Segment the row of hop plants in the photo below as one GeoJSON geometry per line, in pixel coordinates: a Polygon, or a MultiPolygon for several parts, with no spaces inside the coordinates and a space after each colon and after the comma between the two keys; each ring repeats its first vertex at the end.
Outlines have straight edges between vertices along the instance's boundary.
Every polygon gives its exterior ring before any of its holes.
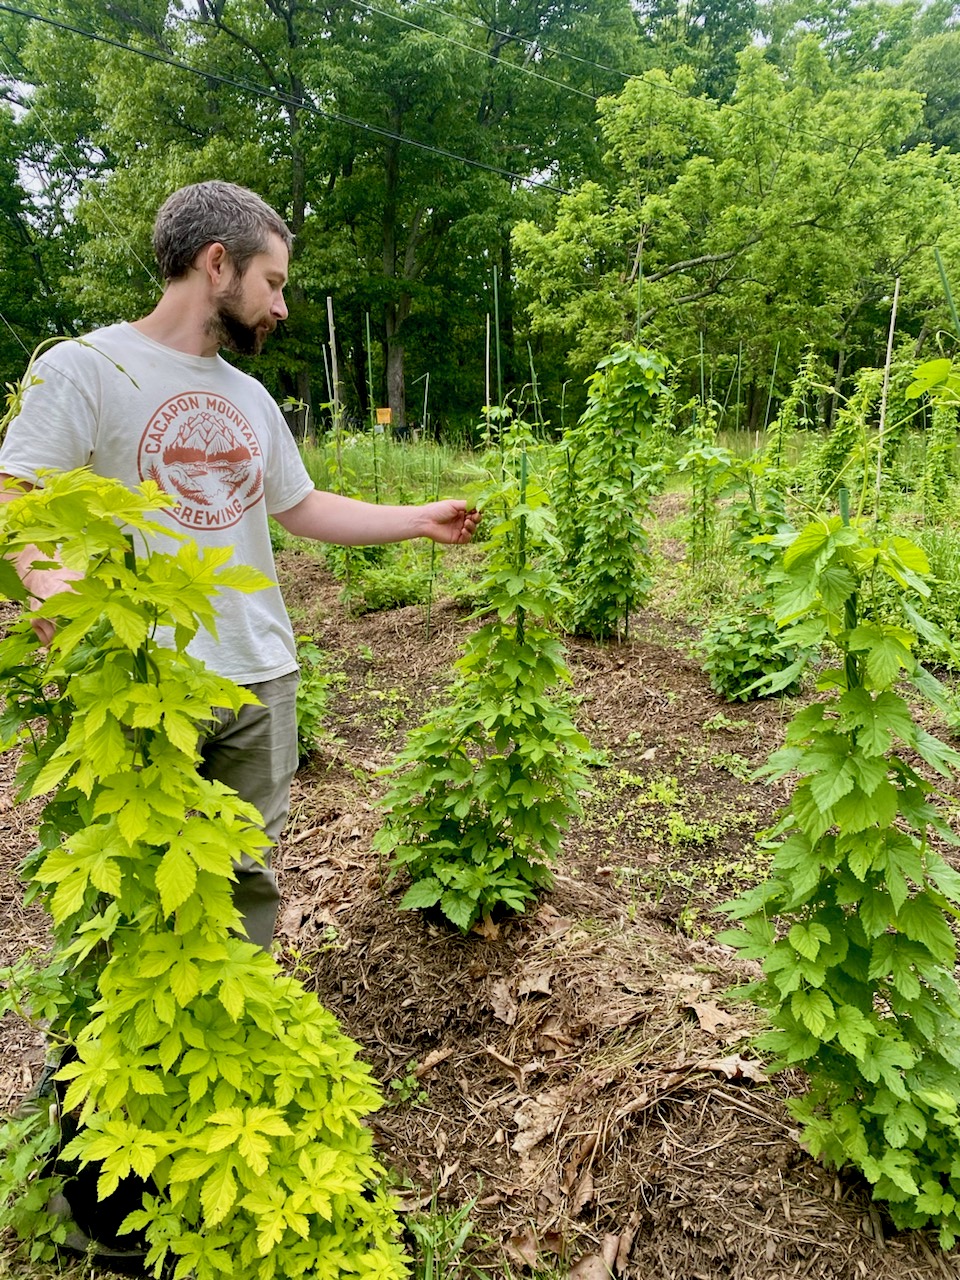
{"type": "MultiPolygon", "coordinates": [[[[42,607],[60,626],[44,661],[25,622],[14,628],[0,659],[12,695],[4,723],[8,741],[27,744],[20,781],[26,797],[51,793],[28,878],[51,912],[57,943],[52,964],[22,963],[11,977],[11,1001],[43,1018],[72,1059],[60,1072],[64,1111],[80,1124],[70,1143],[41,1113],[14,1120],[17,1159],[3,1166],[8,1192],[33,1170],[28,1196],[8,1197],[8,1220],[32,1237],[39,1257],[64,1229],[45,1212],[68,1160],[94,1164],[102,1199],[135,1177],[145,1194],[122,1226],[142,1237],[154,1267],[171,1258],[175,1276],[405,1275],[395,1219],[360,1117],[378,1104],[377,1091],[330,1016],[240,937],[228,887],[233,855],[260,842],[255,813],[195,776],[196,735],[214,705],[238,705],[243,695],[192,664],[182,650],[199,625],[212,625],[216,590],[256,588],[252,577],[202,558],[188,543],[174,556],[137,556],[117,525],[147,534],[159,494],[130,495],[90,476],[62,477],[3,512],[7,551],[35,542],[83,573],[77,590],[42,607]],[[152,632],[162,622],[175,626],[176,649],[157,649],[152,632]]],[[[729,493],[734,532],[778,624],[798,618],[775,684],[786,688],[828,639],[843,651],[842,676],[821,676],[832,697],[790,727],[787,756],[770,767],[801,770],[801,782],[782,820],[773,881],[734,909],[745,925],[731,940],[764,962],[767,977],[754,992],[771,1013],[776,1051],[811,1072],[812,1090],[797,1111],[812,1147],[829,1161],[860,1166],[903,1225],[937,1224],[946,1243],[956,1230],[956,1105],[946,1101],[960,1057],[943,1049],[946,1022],[960,1007],[947,977],[953,957],[943,919],[958,886],[927,837],[939,827],[928,785],[893,750],[893,738],[946,774],[960,758],[917,727],[890,686],[903,670],[926,692],[940,692],[913,654],[914,639],[940,635],[906,599],[907,588],[927,597],[923,553],[903,540],[869,541],[861,519],[818,520],[797,537],[785,523],[782,431],[763,456],[739,463],[716,444],[711,414],[700,411],[682,465],[694,478],[693,538],[707,539],[714,500],[729,493]],[[861,614],[862,580],[867,571],[894,581],[913,631],[861,614]]],[[[488,559],[478,628],[464,649],[449,703],[412,734],[394,769],[379,846],[411,877],[404,907],[437,907],[462,930],[499,908],[518,910],[552,881],[551,867],[587,784],[588,743],[576,729],[558,623],[597,637],[622,636],[649,586],[642,519],[662,474],[664,363],[647,350],[623,347],[591,379],[586,415],[563,444],[558,529],[532,459],[552,461],[506,414],[488,460],[488,559]]]]}
{"type": "MultiPolygon", "coordinates": [[[[806,467],[825,512],[795,529],[787,510],[799,504],[785,444],[795,425],[783,422],[760,454],[742,461],[717,445],[711,414],[698,413],[682,466],[693,478],[692,540],[707,548],[711,513],[720,498],[752,588],[729,645],[742,650],[723,689],[735,696],[794,689],[814,669],[819,699],[796,712],[765,772],[772,778],[796,777],[792,796],[764,841],[774,855],[769,879],[728,907],[738,925],[724,939],[761,965],[764,977],[741,992],[765,1009],[771,1029],[759,1042],[780,1067],[803,1066],[809,1090],[790,1104],[808,1148],[830,1166],[860,1169],[900,1228],[932,1227],[946,1249],[960,1236],[960,996],[955,979],[956,945],[949,921],[960,917],[960,877],[941,852],[957,840],[942,815],[935,776],[953,779],[960,753],[922,728],[897,686],[904,678],[944,712],[952,699],[917,657],[924,643],[949,653],[951,641],[924,612],[931,600],[931,567],[922,547],[904,537],[877,529],[883,490],[870,487],[890,440],[871,440],[866,421],[879,381],[865,374],[836,428],[806,467]],[[849,515],[846,483],[861,480],[857,514],[849,515]]],[[[656,413],[629,389],[639,368],[652,386],[664,372],[648,353],[619,351],[596,375],[586,416],[565,443],[559,547],[542,541],[543,562],[557,564],[559,592],[602,583],[559,611],[568,626],[599,637],[626,635],[630,610],[644,597],[642,511],[652,489],[649,450],[656,413]],[[623,542],[610,513],[614,491],[626,509],[623,542]],[[604,398],[617,384],[628,389],[612,409],[604,398]]],[[[441,719],[414,734],[399,762],[382,846],[414,876],[404,906],[452,905],[462,928],[499,903],[515,907],[549,878],[529,874],[512,902],[505,896],[456,900],[475,868],[452,858],[472,840],[476,798],[495,779],[499,815],[512,822],[505,794],[524,794],[523,769],[508,769],[517,745],[499,718],[522,683],[521,667],[500,659],[494,687],[502,705],[485,709],[499,758],[491,771],[477,738],[449,772],[437,751],[455,721],[441,719]]],[[[484,723],[470,678],[459,686],[462,738],[484,723]]],[[[956,419],[936,405],[931,417],[948,458],[956,419]]],[[[488,584],[488,602],[511,581],[520,590],[516,560],[497,583],[488,584]]],[[[504,856],[503,830],[473,846],[504,856]]],[[[576,809],[570,803],[553,814],[558,836],[576,809]]],[[[541,840],[525,849],[546,864],[553,853],[541,840]]],[[[526,496],[525,453],[519,491],[526,496]]],[[[506,652],[524,642],[515,631],[506,652]]]]}

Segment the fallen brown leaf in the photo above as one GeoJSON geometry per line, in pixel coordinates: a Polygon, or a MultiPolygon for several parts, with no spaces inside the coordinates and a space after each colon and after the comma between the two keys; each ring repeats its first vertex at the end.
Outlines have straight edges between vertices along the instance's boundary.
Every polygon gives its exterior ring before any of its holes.
{"type": "Polygon", "coordinates": [[[500,979],[492,985],[490,996],[490,1006],[495,1017],[510,1027],[515,1023],[518,1015],[518,1006],[512,995],[508,984],[505,979],[500,979]]]}
{"type": "Polygon", "coordinates": [[[517,992],[518,997],[534,994],[543,994],[548,995],[552,994],[552,982],[554,974],[553,970],[546,969],[530,977],[523,979],[519,985],[517,992]]]}
{"type": "Polygon", "coordinates": [[[454,1048],[451,1046],[431,1051],[415,1069],[414,1074],[417,1079],[421,1079],[435,1067],[450,1057],[454,1052],[454,1048]]]}
{"type": "Polygon", "coordinates": [[[593,1176],[588,1169],[581,1178],[571,1199],[571,1213],[574,1218],[594,1199],[594,1193],[595,1189],[593,1176]]]}
{"type": "Polygon", "coordinates": [[[526,1226],[509,1238],[505,1244],[505,1251],[514,1261],[532,1269],[536,1266],[538,1254],[538,1243],[536,1235],[531,1227],[526,1226]]]}
{"type": "Polygon", "coordinates": [[[723,1010],[713,1001],[706,1002],[692,1002],[687,1006],[692,1009],[698,1020],[700,1027],[709,1034],[721,1038],[729,1031],[740,1026],[739,1020],[733,1015],[723,1010]]]}
{"type": "Polygon", "coordinates": [[[567,1193],[571,1191],[578,1175],[581,1163],[590,1156],[595,1148],[599,1135],[596,1131],[585,1135],[577,1145],[566,1164],[564,1169],[563,1188],[567,1193]]]}
{"type": "Polygon", "coordinates": [[[610,1280],[614,1273],[601,1256],[592,1253],[582,1258],[573,1266],[569,1272],[568,1280],[610,1280]]]}
{"type": "Polygon", "coordinates": [[[563,1023],[559,1015],[551,1014],[542,1021],[538,1029],[537,1038],[537,1047],[546,1052],[551,1052],[556,1056],[560,1056],[576,1044],[578,1040],[563,1023]]]}
{"type": "Polygon", "coordinates": [[[569,1090],[562,1088],[547,1091],[525,1100],[517,1110],[514,1116],[518,1132],[512,1144],[512,1150],[520,1156],[524,1174],[528,1179],[536,1173],[536,1162],[530,1159],[531,1154],[542,1141],[556,1130],[569,1099],[569,1090]]]}
{"type": "Polygon", "coordinates": [[[473,926],[471,932],[476,934],[489,940],[497,940],[500,936],[500,929],[498,925],[493,922],[489,914],[485,914],[482,919],[473,926]]]}
{"type": "Polygon", "coordinates": [[[764,1073],[759,1063],[745,1059],[738,1053],[724,1058],[699,1060],[691,1064],[695,1070],[715,1072],[730,1080],[746,1080],[759,1084],[767,1083],[769,1078],[764,1073]]]}

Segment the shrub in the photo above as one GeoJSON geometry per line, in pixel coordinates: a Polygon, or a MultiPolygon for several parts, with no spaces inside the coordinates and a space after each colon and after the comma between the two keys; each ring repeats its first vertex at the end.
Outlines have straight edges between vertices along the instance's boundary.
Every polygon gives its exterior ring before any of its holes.
{"type": "Polygon", "coordinates": [[[768,601],[763,593],[754,593],[746,598],[737,613],[719,618],[706,629],[698,647],[713,690],[731,701],[743,701],[774,691],[768,679],[792,668],[796,674],[784,685],[778,682],[776,692],[791,694],[798,691],[801,683],[799,648],[786,638],[768,611],[768,601]]]}

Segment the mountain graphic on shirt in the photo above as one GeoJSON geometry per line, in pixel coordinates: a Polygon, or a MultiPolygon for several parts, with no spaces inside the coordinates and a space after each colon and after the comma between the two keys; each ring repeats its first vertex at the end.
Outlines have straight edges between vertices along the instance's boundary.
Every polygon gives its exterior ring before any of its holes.
{"type": "Polygon", "coordinates": [[[249,462],[253,457],[249,448],[239,440],[227,423],[209,412],[201,412],[187,419],[179,428],[173,441],[164,449],[163,460],[167,465],[179,463],[186,465],[205,462],[209,464],[249,462]]]}

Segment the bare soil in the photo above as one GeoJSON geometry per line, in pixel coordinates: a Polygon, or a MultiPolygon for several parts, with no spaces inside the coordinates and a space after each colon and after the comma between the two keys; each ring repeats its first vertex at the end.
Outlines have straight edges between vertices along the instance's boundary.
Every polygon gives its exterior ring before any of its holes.
{"type": "MultiPolygon", "coordinates": [[[[352,619],[338,602],[339,588],[314,557],[289,551],[280,556],[284,589],[299,631],[313,635],[345,678],[331,700],[329,741],[296,779],[290,824],[277,858],[284,898],[279,942],[284,960],[338,1016],[383,1085],[387,1105],[370,1121],[408,1213],[452,1213],[472,1200],[470,1263],[494,1280],[538,1275],[583,1280],[754,1280],[960,1277],[960,1253],[942,1254],[931,1236],[895,1231],[861,1179],[825,1170],[800,1148],[785,1102],[804,1082],[795,1075],[769,1079],[748,1043],[755,1015],[724,994],[751,973],[714,935],[725,925],[718,904],[764,872],[755,837],[785,800],[783,789],[750,780],[751,772],[780,742],[790,707],[777,702],[730,705],[715,696],[688,650],[689,633],[651,613],[636,617],[629,643],[568,645],[582,725],[599,755],[583,816],[565,842],[555,889],[524,917],[490,921],[465,937],[429,913],[396,911],[405,885],[389,877],[370,848],[385,780],[378,773],[442,692],[469,625],[451,604],[434,610],[430,640],[418,607],[352,619]]],[[[16,866],[31,844],[30,814],[9,804],[9,768],[0,761],[0,964],[44,940],[42,919],[22,905],[16,866]]],[[[31,1085],[43,1054],[37,1036],[9,1018],[0,1041],[0,1104],[10,1105],[31,1085]]]]}

